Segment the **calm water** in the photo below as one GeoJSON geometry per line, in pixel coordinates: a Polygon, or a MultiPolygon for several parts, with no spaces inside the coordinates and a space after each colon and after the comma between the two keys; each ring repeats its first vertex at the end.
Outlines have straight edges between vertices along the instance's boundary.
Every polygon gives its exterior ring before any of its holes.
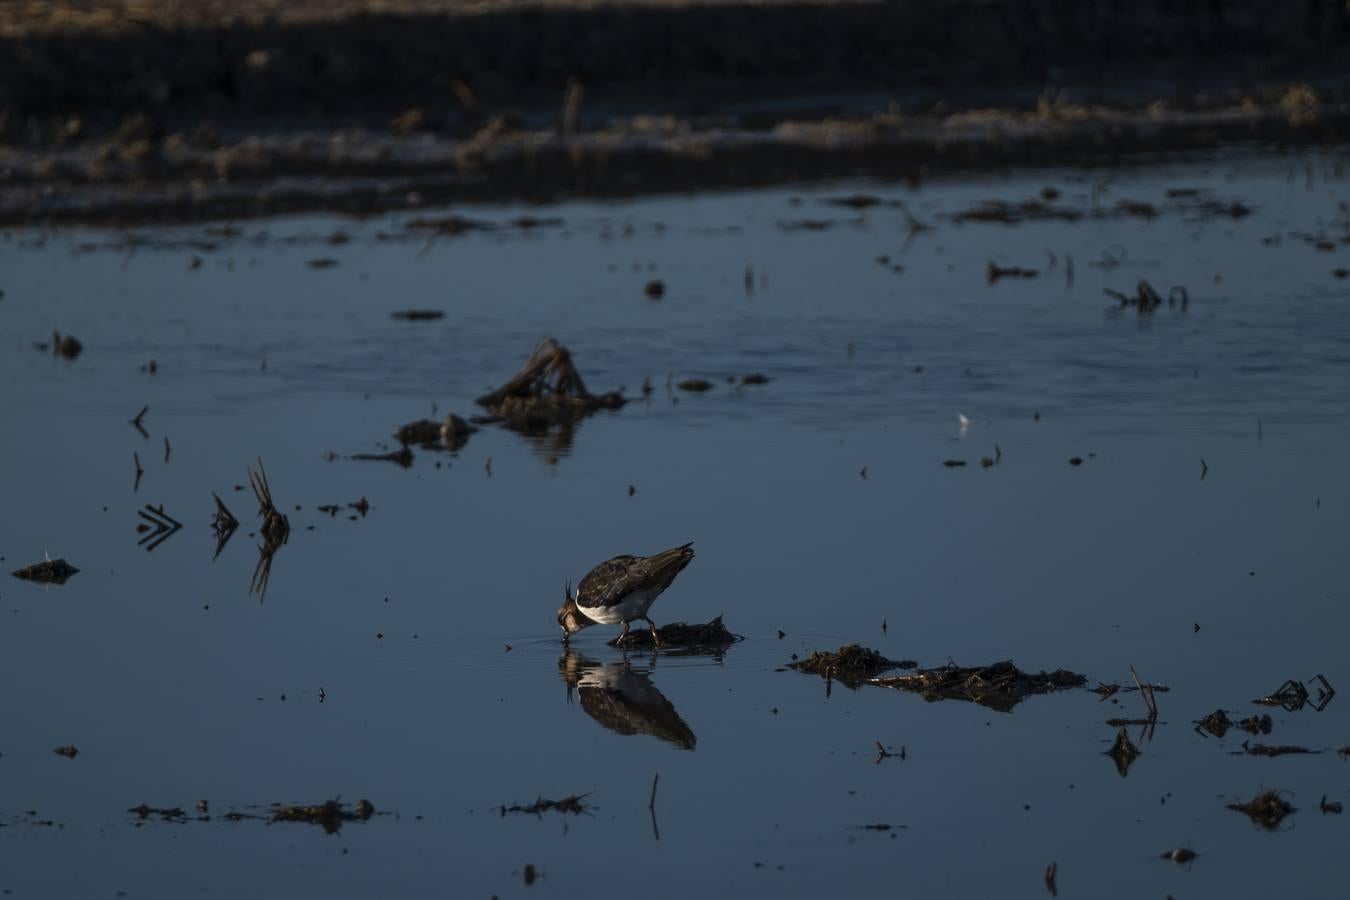
{"type": "Polygon", "coordinates": [[[696,889],[713,896],[1045,896],[1044,868],[1055,860],[1062,897],[1345,896],[1347,818],[1318,812],[1319,800],[1350,802],[1348,695],[1319,712],[1275,710],[1271,742],[1326,752],[1272,759],[1234,755],[1246,734],[1202,738],[1191,723],[1219,706],[1238,719],[1288,677],[1350,687],[1345,661],[1350,389],[1350,285],[1330,273],[1350,263],[1336,155],[1274,157],[1257,154],[1135,170],[1033,173],[911,188],[856,184],[603,205],[458,211],[502,224],[523,213],[561,217],[561,226],[409,239],[400,219],[245,222],[234,237],[200,228],[113,232],[11,232],[0,244],[0,463],[6,500],[0,539],[5,572],[52,555],[83,570],[62,587],[0,581],[0,709],[0,887],[17,896],[329,895],[573,896],[610,886],[671,898],[696,889]],[[1086,690],[1031,699],[1008,714],[866,687],[854,692],[780,667],[795,655],[856,641],[925,664],[1015,662],[1128,683],[1130,666],[1172,690],[1159,696],[1162,723],[1124,779],[1107,756],[1114,717],[1143,715],[1137,695],[1104,702],[1086,690]],[[656,384],[650,400],[585,421],[562,449],[485,428],[454,456],[419,452],[411,469],[341,457],[380,450],[398,424],[433,413],[475,413],[471,399],[508,378],[547,333],[568,345],[593,390],[656,384]],[[584,632],[564,656],[553,619],[563,583],[617,552],[649,553],[692,539],[699,556],[652,610],[658,623],[724,616],[745,639],[720,657],[614,651],[607,626],[584,632]],[[1156,218],[961,226],[949,217],[986,199],[1024,200],[1053,184],[1076,209],[1134,199],[1159,205],[1156,218]],[[275,557],[264,603],[248,589],[258,558],[244,468],[260,456],[294,533],[275,557]],[[315,826],[222,820],[223,813],[340,796],[388,813],[328,835],[315,826]],[[1131,290],[1139,278],[1189,288],[1189,307],[1119,313],[1101,289],[1131,290]],[[1280,787],[1300,810],[1271,834],[1223,805],[1280,787]],[[822,202],[858,190],[901,201],[935,229],[907,238],[906,217],[892,206],[856,211],[822,202]],[[500,816],[499,806],[589,792],[589,815],[500,816]],[[1253,208],[1243,219],[1201,217],[1165,194],[1182,187],[1253,208]],[[151,553],[138,545],[137,512],[148,502],[185,524],[151,553]],[[128,806],[191,806],[208,799],[211,822],[139,822],[128,806]],[[213,562],[213,490],[246,524],[213,562]],[[57,327],[86,347],[72,363],[33,350],[57,327]],[[985,283],[986,263],[1044,267],[1041,278],[985,283]],[[363,497],[373,508],[356,521],[315,510],[363,497]],[[671,393],[667,376],[717,381],[708,394],[671,393]],[[395,322],[391,310],[443,308],[441,322],[395,322]],[[1202,854],[1188,870],[1157,856],[1182,844],[1202,854]],[[766,373],[769,385],[733,389],[727,375],[766,373]],[[877,740],[908,754],[874,763],[877,740]],[[126,422],[146,403],[146,440],[126,422]],[[664,300],[643,298],[650,279],[666,281],[664,300]],[[800,220],[831,221],[824,230],[782,228],[800,220]]]}

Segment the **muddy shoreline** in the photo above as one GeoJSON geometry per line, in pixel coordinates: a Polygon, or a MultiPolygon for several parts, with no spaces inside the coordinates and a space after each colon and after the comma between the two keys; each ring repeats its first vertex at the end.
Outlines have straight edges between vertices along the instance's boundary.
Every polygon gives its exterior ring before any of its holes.
{"type": "Polygon", "coordinates": [[[1350,113],[1344,105],[1320,104],[1317,116],[1302,120],[1278,101],[1172,115],[1158,110],[1067,109],[1024,112],[991,110],[941,117],[877,116],[784,122],[767,131],[722,128],[699,131],[678,120],[619,123],[585,134],[489,126],[473,138],[403,137],[362,130],[244,137],[239,143],[201,146],[172,136],[162,141],[112,139],[76,149],[6,153],[7,179],[0,201],[0,225],[131,225],[266,217],[281,214],[329,212],[358,216],[460,203],[549,203],[572,199],[618,199],[665,193],[746,188],[866,176],[911,184],[982,171],[1065,165],[1087,168],[1151,162],[1248,143],[1279,147],[1336,146],[1350,142],[1350,113]]]}
{"type": "Polygon", "coordinates": [[[1350,139],[1349,10],[1328,1],[1289,6],[1254,0],[1201,9],[1157,1],[1132,5],[1128,30],[1097,4],[969,2],[965,0],[731,3],[635,0],[614,4],[438,0],[324,4],[251,0],[241,3],[35,1],[0,12],[0,224],[133,224],[328,211],[357,215],[446,203],[609,198],[863,176],[908,180],[1023,165],[1111,165],[1130,158],[1208,150],[1243,141],[1292,146],[1336,145],[1350,139]]]}

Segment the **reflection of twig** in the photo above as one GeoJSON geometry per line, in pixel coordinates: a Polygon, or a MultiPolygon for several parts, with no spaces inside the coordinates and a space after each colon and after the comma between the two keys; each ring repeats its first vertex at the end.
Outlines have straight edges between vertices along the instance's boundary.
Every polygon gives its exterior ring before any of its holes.
{"type": "Polygon", "coordinates": [[[133,460],[136,468],[134,485],[133,486],[133,492],[138,491],[140,481],[144,473],[138,458],[138,454],[134,452],[133,455],[133,460]]]}
{"type": "Polygon", "coordinates": [[[876,741],[877,755],[874,763],[879,764],[885,759],[894,757],[903,760],[907,759],[907,752],[903,745],[899,752],[888,751],[880,741],[876,741]]]}
{"type": "Polygon", "coordinates": [[[1156,702],[1152,686],[1142,684],[1133,666],[1131,664],[1130,668],[1131,674],[1139,691],[1145,702],[1149,716],[1149,721],[1156,721],[1158,713],[1156,702]]]}
{"type": "Polygon", "coordinates": [[[152,526],[154,530],[138,541],[138,545],[145,546],[147,552],[153,551],[173,534],[181,528],[181,524],[165,512],[162,504],[158,507],[147,504],[144,511],[138,511],[138,515],[151,525],[140,525],[139,530],[149,531],[152,526]]]}
{"type": "Polygon", "coordinates": [[[217,558],[239,525],[238,521],[213,491],[212,495],[216,502],[217,508],[212,520],[212,525],[215,532],[217,543],[213,561],[217,558]]]}
{"type": "Polygon", "coordinates": [[[264,602],[275,550],[267,545],[259,545],[260,556],[254,572],[250,582],[249,593],[252,594],[256,591],[259,595],[260,603],[264,602]]]}
{"type": "Polygon", "coordinates": [[[148,405],[144,405],[141,409],[130,422],[137,431],[141,434],[144,439],[149,440],[149,435],[142,425],[142,421],[148,410],[148,405]]]}
{"type": "Polygon", "coordinates": [[[289,524],[287,518],[281,514],[275,505],[262,461],[258,458],[259,471],[255,474],[250,467],[247,474],[259,505],[258,515],[263,521],[259,531],[263,542],[259,545],[260,557],[250,584],[249,593],[259,592],[260,602],[264,601],[274,554],[287,541],[289,534],[289,524]]]}
{"type": "Polygon", "coordinates": [[[655,801],[659,777],[659,772],[654,775],[652,790],[649,804],[649,808],[653,829],[655,839],[659,842],[660,838],[655,809],[655,801]]]}

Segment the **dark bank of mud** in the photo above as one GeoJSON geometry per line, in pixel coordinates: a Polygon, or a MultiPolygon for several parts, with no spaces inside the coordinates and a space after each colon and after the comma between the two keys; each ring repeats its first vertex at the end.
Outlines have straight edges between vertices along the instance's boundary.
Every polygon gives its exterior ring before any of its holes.
{"type": "Polygon", "coordinates": [[[237,6],[145,0],[130,6],[51,0],[0,14],[0,224],[51,222],[125,223],[233,218],[310,211],[362,214],[462,202],[628,196],[867,175],[912,181],[975,168],[1109,162],[1130,156],[1213,148],[1229,142],[1332,143],[1350,139],[1349,10],[1326,0],[1292,6],[1261,0],[1197,7],[1154,0],[1130,6],[1130,28],[1092,3],[927,1],[899,4],[850,0],[755,3],[630,0],[624,3],[402,0],[386,4],[249,1],[237,6]]]}

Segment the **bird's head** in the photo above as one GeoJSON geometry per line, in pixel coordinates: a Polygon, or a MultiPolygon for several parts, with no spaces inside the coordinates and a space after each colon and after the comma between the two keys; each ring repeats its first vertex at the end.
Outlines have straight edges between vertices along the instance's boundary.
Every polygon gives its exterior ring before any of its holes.
{"type": "Polygon", "coordinates": [[[571,591],[570,582],[565,588],[565,602],[558,608],[557,621],[562,630],[564,644],[568,641],[571,635],[595,623],[581,612],[571,591]]]}

